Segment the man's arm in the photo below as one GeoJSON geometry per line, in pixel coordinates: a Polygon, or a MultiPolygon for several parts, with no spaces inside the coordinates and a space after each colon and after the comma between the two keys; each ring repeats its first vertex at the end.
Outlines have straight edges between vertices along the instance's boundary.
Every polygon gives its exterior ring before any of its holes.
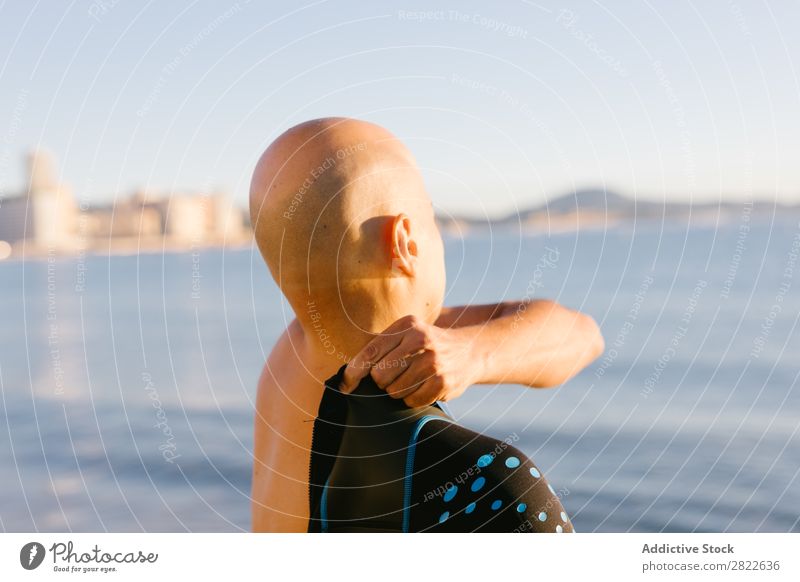
{"type": "Polygon", "coordinates": [[[474,305],[469,305],[450,307],[443,307],[440,312],[439,316],[434,323],[437,327],[445,328],[462,327],[483,324],[490,320],[507,313],[510,308],[516,308],[518,302],[501,302],[501,303],[474,305]]]}
{"type": "Polygon", "coordinates": [[[460,328],[469,334],[467,340],[472,342],[472,353],[479,360],[482,370],[478,383],[512,383],[535,387],[548,387],[562,384],[578,373],[603,352],[604,342],[598,326],[591,317],[547,300],[536,300],[451,308],[443,312],[434,324],[438,327],[460,328]]]}
{"type": "Polygon", "coordinates": [[[556,386],[571,378],[602,353],[604,345],[599,329],[591,317],[566,308],[551,301],[537,300],[445,309],[433,326],[412,316],[400,319],[372,341],[352,359],[345,375],[344,391],[351,391],[370,372],[376,383],[394,397],[403,399],[412,407],[457,397],[471,384],[515,383],[535,387],[556,386]]]}

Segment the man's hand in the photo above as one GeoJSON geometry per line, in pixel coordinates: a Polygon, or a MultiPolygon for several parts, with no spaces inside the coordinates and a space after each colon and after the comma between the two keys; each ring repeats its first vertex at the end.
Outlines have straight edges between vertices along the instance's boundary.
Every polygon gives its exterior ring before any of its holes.
{"type": "Polygon", "coordinates": [[[518,384],[538,388],[557,386],[572,378],[603,352],[604,344],[599,328],[592,318],[547,300],[535,300],[445,309],[434,326],[412,316],[401,318],[375,338],[350,361],[345,371],[342,392],[350,393],[370,373],[376,383],[394,398],[403,398],[407,405],[414,407],[457,397],[471,384],[518,384]]]}
{"type": "Polygon", "coordinates": [[[395,399],[402,398],[409,407],[417,407],[451,399],[460,395],[481,376],[481,359],[476,357],[472,349],[473,343],[460,328],[445,329],[429,324],[414,316],[407,316],[398,320],[371,341],[349,362],[344,374],[342,392],[351,393],[363,378],[370,374],[377,385],[395,399]]]}

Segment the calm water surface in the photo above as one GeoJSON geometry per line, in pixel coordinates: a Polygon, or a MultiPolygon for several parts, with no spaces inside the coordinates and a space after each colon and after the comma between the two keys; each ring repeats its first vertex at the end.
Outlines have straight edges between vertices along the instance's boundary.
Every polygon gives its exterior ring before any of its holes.
{"type": "MultiPolygon", "coordinates": [[[[516,440],[564,493],[563,502],[579,531],[800,531],[800,389],[799,384],[800,232],[795,224],[756,225],[744,236],[737,225],[691,229],[640,223],[635,228],[525,237],[504,232],[447,240],[448,304],[547,297],[594,315],[608,342],[605,356],[564,387],[548,390],[482,386],[449,405],[450,412],[469,427],[516,440]]],[[[235,531],[248,529],[253,404],[256,380],[267,352],[291,315],[257,255],[247,251],[105,257],[0,263],[0,528],[7,531],[235,531]]]]}

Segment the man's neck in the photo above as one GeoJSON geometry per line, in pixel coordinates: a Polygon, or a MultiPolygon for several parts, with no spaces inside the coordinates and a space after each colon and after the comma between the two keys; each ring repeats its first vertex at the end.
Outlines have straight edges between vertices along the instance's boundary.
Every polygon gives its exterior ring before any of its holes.
{"type": "Polygon", "coordinates": [[[416,315],[426,320],[434,321],[438,314],[426,313],[426,305],[419,300],[420,296],[413,288],[400,287],[404,280],[370,281],[371,285],[357,284],[342,285],[334,288],[316,289],[310,292],[304,289],[290,294],[296,299],[290,300],[303,333],[308,356],[319,362],[336,362],[339,366],[349,361],[366,345],[398,319],[408,315],[416,315]]]}
{"type": "Polygon", "coordinates": [[[298,322],[303,332],[305,349],[310,357],[319,362],[325,361],[342,365],[346,363],[377,335],[402,315],[386,314],[369,314],[359,313],[356,317],[337,310],[328,309],[309,300],[305,313],[297,313],[298,322]]]}

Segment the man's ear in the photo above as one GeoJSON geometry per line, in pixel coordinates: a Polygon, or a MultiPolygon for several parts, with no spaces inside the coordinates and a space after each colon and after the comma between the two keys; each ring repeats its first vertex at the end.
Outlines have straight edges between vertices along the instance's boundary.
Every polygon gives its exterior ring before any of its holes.
{"type": "Polygon", "coordinates": [[[411,225],[411,219],[405,214],[401,213],[394,217],[391,229],[391,236],[390,240],[392,263],[392,273],[413,277],[416,273],[418,250],[417,244],[414,238],[412,238],[411,225]]]}

